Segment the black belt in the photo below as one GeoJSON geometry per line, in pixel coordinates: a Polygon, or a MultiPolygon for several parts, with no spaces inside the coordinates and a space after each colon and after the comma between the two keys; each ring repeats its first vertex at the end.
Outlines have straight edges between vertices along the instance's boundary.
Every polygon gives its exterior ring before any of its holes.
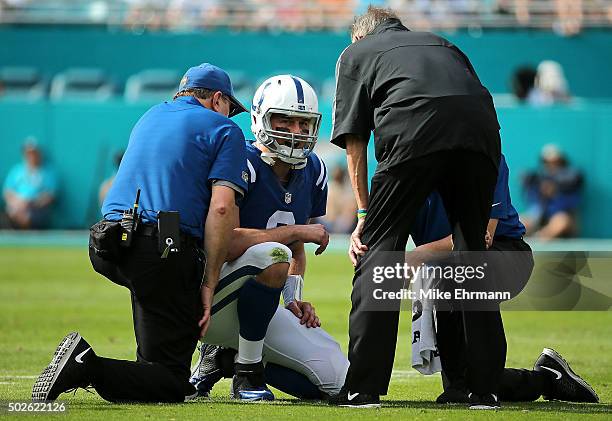
{"type": "MultiPolygon", "coordinates": [[[[158,237],[158,229],[157,225],[149,224],[140,224],[137,229],[136,234],[149,237],[158,237]]],[[[183,232],[180,233],[181,238],[181,242],[188,245],[198,245],[202,242],[199,238],[191,236],[183,232]]]]}

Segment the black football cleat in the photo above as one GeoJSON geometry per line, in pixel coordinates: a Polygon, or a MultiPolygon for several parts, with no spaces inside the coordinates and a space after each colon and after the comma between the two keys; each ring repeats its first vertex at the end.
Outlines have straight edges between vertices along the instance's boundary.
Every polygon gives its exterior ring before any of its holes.
{"type": "Polygon", "coordinates": [[[559,353],[549,348],[544,348],[542,353],[534,365],[534,371],[536,371],[548,374],[551,380],[550,382],[551,386],[549,392],[544,394],[544,399],[549,400],[556,400],[573,402],[594,403],[600,402],[598,396],[591,386],[573,371],[567,362],[563,359],[559,353]]]}
{"type": "Polygon", "coordinates": [[[230,398],[240,400],[244,402],[274,401],[274,395],[268,388],[265,382],[264,373],[264,366],[262,362],[252,364],[245,364],[235,363],[235,375],[233,376],[230,394],[230,398]]]}
{"type": "Polygon", "coordinates": [[[502,408],[498,398],[494,393],[490,393],[479,395],[473,393],[469,393],[469,409],[474,410],[496,410],[502,408]]]}
{"type": "Polygon", "coordinates": [[[380,408],[381,406],[379,395],[356,392],[351,392],[343,388],[338,395],[332,396],[328,399],[328,404],[334,406],[357,408],[380,408]]]}
{"type": "Polygon", "coordinates": [[[91,384],[88,367],[88,362],[97,357],[90,346],[78,333],[74,332],[67,335],[58,346],[50,363],[39,376],[34,385],[32,391],[32,401],[54,401],[62,393],[73,390],[80,387],[85,388],[91,384]]]}
{"type": "Polygon", "coordinates": [[[462,403],[460,404],[470,403],[470,399],[468,396],[468,392],[464,390],[456,389],[452,388],[448,388],[441,394],[436,398],[436,403],[441,404],[451,404],[462,403]]]}

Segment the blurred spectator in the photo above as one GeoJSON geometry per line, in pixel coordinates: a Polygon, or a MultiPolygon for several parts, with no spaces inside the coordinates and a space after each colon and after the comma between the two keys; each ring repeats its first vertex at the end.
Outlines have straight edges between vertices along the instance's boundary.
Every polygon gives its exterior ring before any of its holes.
{"type": "Polygon", "coordinates": [[[10,12],[22,8],[26,5],[29,0],[0,0],[0,16],[1,16],[6,12],[10,12]]]}
{"type": "Polygon", "coordinates": [[[515,16],[517,21],[522,25],[527,25],[530,19],[529,4],[529,0],[515,0],[515,16]]]}
{"type": "Polygon", "coordinates": [[[322,15],[323,24],[325,27],[332,28],[344,27],[348,17],[348,19],[352,19],[353,12],[358,2],[351,0],[319,0],[317,4],[313,5],[321,11],[322,15]]]}
{"type": "Polygon", "coordinates": [[[41,152],[33,138],[27,138],[23,148],[24,162],[16,165],[11,169],[4,183],[3,193],[6,204],[6,213],[12,227],[20,229],[38,229],[45,228],[51,208],[55,198],[56,190],[56,178],[54,173],[50,168],[43,166],[41,152]]]}
{"type": "MultiPolygon", "coordinates": [[[[268,0],[252,0],[253,2],[254,16],[250,17],[252,25],[251,28],[257,30],[262,30],[267,28],[272,29],[282,25],[277,15],[278,13],[278,8],[276,4],[279,0],[274,1],[268,0]]],[[[301,22],[302,27],[308,24],[305,22],[301,22]]],[[[303,2],[300,5],[307,3],[303,2]]]]}
{"type": "Polygon", "coordinates": [[[582,0],[556,0],[555,4],[558,20],[554,23],[553,28],[556,32],[566,36],[572,36],[577,34],[582,30],[583,12],[583,4],[582,0]]]}
{"type": "Polygon", "coordinates": [[[355,14],[359,14],[370,4],[381,7],[389,7],[396,10],[409,27],[417,30],[454,29],[458,27],[476,29],[482,27],[506,27],[516,25],[552,29],[562,35],[571,36],[579,33],[583,27],[598,27],[612,20],[612,7],[609,0],[122,0],[118,1],[100,0],[0,0],[0,14],[6,22],[27,22],[33,19],[56,23],[74,23],[75,11],[79,13],[86,9],[83,23],[116,24],[118,17],[128,27],[135,31],[167,29],[183,31],[196,28],[227,27],[238,30],[286,30],[295,31],[346,28],[355,14]]]}
{"type": "Polygon", "coordinates": [[[581,194],[583,186],[583,178],[581,173],[577,170],[569,167],[569,162],[556,145],[545,145],[541,153],[541,168],[526,175],[523,181],[523,187],[525,191],[528,205],[528,212],[520,219],[526,227],[528,235],[533,235],[544,240],[549,240],[562,237],[571,237],[577,235],[577,214],[581,199],[581,194]]]}
{"type": "MultiPolygon", "coordinates": [[[[581,31],[583,23],[583,0],[555,0],[544,2],[536,0],[514,0],[514,11],[516,19],[521,25],[538,24],[538,22],[532,22],[545,17],[547,22],[550,22],[550,17],[555,17],[551,28],[562,35],[569,36],[576,35],[581,31]],[[549,8],[552,4],[553,8],[549,8]]],[[[508,7],[508,0],[500,0],[502,10],[508,7]]]]}
{"type": "Polygon", "coordinates": [[[229,1],[223,2],[228,14],[230,18],[228,22],[231,29],[238,30],[249,29],[257,26],[259,23],[253,21],[253,17],[256,16],[257,0],[233,0],[229,1]]]}
{"type": "Polygon", "coordinates": [[[166,11],[165,22],[166,26],[170,29],[177,30],[195,28],[206,28],[214,25],[215,22],[225,18],[225,12],[220,0],[172,0],[168,2],[168,7],[166,11]]]}
{"type": "Polygon", "coordinates": [[[128,6],[128,10],[125,19],[125,25],[132,29],[135,29],[145,27],[151,30],[160,30],[164,24],[167,2],[166,0],[125,0],[128,6]]]}
{"type": "Polygon", "coordinates": [[[99,0],[64,0],[58,1],[38,0],[0,0],[0,14],[4,19],[29,20],[28,15],[57,23],[74,22],[74,11],[87,10],[85,23],[114,23],[125,7],[124,22],[130,28],[140,31],[146,28],[154,30],[167,28],[181,30],[217,26],[241,29],[278,29],[297,30],[327,28],[333,29],[342,28],[349,24],[354,14],[364,10],[370,3],[376,6],[391,7],[412,27],[419,29],[492,26],[508,26],[507,16],[512,15],[519,25],[541,28],[550,28],[563,35],[571,36],[579,33],[584,26],[599,26],[612,18],[612,7],[609,0],[345,0],[123,0],[119,1],[99,0]]]}
{"type": "Polygon", "coordinates": [[[456,0],[452,1],[438,0],[414,0],[413,8],[418,11],[420,15],[425,17],[434,27],[449,29],[455,29],[457,26],[457,19],[458,15],[468,15],[474,11],[470,0],[456,0]]]}
{"type": "Polygon", "coordinates": [[[325,217],[321,221],[331,233],[338,233],[347,234],[352,232],[356,223],[356,214],[357,208],[356,204],[346,169],[341,166],[336,166],[333,170],[331,179],[328,185],[328,191],[327,212],[325,217]]]}
{"type": "Polygon", "coordinates": [[[273,2],[268,2],[275,10],[274,17],[274,21],[267,21],[268,26],[277,27],[285,30],[294,31],[302,31],[308,28],[316,28],[323,25],[322,16],[322,9],[311,2],[306,2],[299,0],[277,0],[273,2]]]}
{"type": "Polygon", "coordinates": [[[550,60],[543,61],[538,65],[534,83],[534,89],[529,93],[528,100],[530,104],[539,106],[544,105],[552,105],[556,103],[568,103],[570,96],[567,80],[566,80],[562,66],[557,62],[550,60]]]}
{"type": "Polygon", "coordinates": [[[113,161],[114,161],[114,169],[113,173],[110,177],[103,181],[100,186],[98,194],[99,203],[101,206],[113,182],[123,156],[123,151],[122,151],[115,154],[113,161]]]}
{"type": "Polygon", "coordinates": [[[530,66],[522,66],[514,71],[513,73],[511,82],[512,86],[512,91],[515,96],[518,100],[522,102],[526,100],[534,87],[536,74],[536,69],[530,66]]]}

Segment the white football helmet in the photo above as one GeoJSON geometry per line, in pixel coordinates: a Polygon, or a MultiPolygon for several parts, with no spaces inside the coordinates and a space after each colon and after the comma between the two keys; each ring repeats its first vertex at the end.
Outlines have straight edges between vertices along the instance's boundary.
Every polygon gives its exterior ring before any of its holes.
{"type": "Polygon", "coordinates": [[[308,155],[312,152],[318,137],[321,115],[318,111],[318,100],[314,89],[305,81],[298,77],[290,75],[278,75],[265,80],[255,93],[251,109],[252,124],[251,128],[256,140],[266,146],[271,151],[262,153],[262,160],[273,166],[275,158],[290,164],[297,169],[302,168],[306,165],[308,155]],[[309,120],[309,134],[295,134],[272,129],[270,119],[273,114],[281,114],[290,117],[301,117],[309,120]]]}

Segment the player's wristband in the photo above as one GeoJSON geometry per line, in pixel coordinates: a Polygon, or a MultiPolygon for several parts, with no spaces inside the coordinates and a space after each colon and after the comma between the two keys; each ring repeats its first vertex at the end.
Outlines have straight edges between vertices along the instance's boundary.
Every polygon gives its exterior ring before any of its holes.
{"type": "Polygon", "coordinates": [[[360,219],[365,218],[367,214],[367,209],[358,209],[357,212],[357,218],[360,219]]]}
{"type": "Polygon", "coordinates": [[[298,301],[302,301],[303,279],[301,275],[289,275],[283,288],[282,295],[285,306],[288,306],[291,302],[298,301]]]}

